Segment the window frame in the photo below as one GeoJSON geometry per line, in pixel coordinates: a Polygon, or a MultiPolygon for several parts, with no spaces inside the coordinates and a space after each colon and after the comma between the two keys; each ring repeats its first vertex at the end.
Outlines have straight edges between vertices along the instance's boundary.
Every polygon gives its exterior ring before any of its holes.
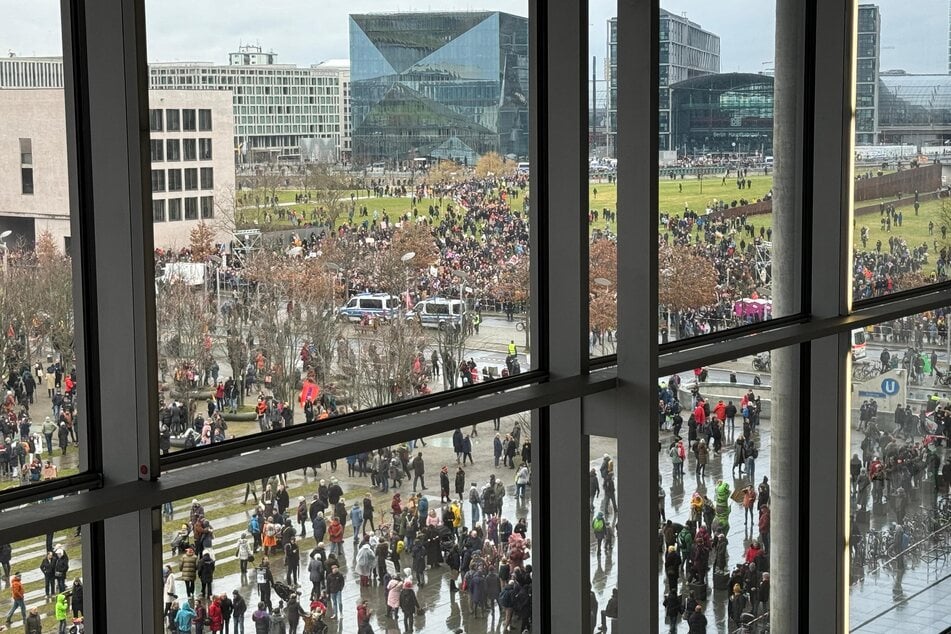
{"type": "MultiPolygon", "coordinates": [[[[832,399],[835,442],[798,459],[818,472],[804,468],[797,525],[806,545],[795,563],[802,570],[834,562],[831,573],[799,585],[802,626],[826,630],[832,614],[836,631],[844,631],[844,510],[841,448],[847,433],[842,389],[848,366],[843,343],[852,328],[948,305],[951,283],[937,284],[852,306],[848,287],[850,180],[853,91],[846,86],[854,70],[852,41],[858,10],[849,3],[789,2],[791,12],[825,49],[821,58],[812,47],[803,47],[804,121],[800,123],[804,229],[802,314],[658,349],[655,337],[623,337],[616,357],[589,362],[586,342],[587,230],[575,213],[586,177],[587,91],[587,7],[563,0],[529,3],[532,77],[530,88],[532,186],[540,203],[532,206],[533,339],[540,368],[486,388],[440,394],[342,417],[306,445],[292,444],[314,431],[290,428],[159,460],[155,433],[154,264],[146,244],[151,240],[148,133],[150,125],[143,2],[62,3],[71,207],[85,210],[71,221],[79,300],[77,327],[81,384],[89,386],[84,474],[0,493],[0,509],[48,496],[52,501],[0,515],[0,542],[92,522],[84,537],[84,579],[98,594],[87,598],[89,623],[123,619],[148,632],[162,612],[151,588],[161,545],[151,543],[161,504],[319,458],[433,432],[503,414],[538,409],[532,428],[539,484],[531,499],[542,509],[564,509],[587,502],[577,458],[563,475],[552,469],[551,457],[568,442],[584,444],[584,434],[612,435],[631,449],[629,478],[655,477],[654,427],[584,415],[584,404],[602,397],[613,399],[610,412],[649,411],[658,374],[783,346],[795,346],[804,378],[800,402],[832,399]],[[123,402],[108,401],[98,382],[127,395],[123,402]],[[555,500],[553,484],[565,484],[563,501],[555,500]],[[837,486],[828,486],[818,474],[830,474],[837,486]],[[816,139],[836,139],[822,149],[816,139]]],[[[626,106],[616,114],[623,134],[619,206],[656,207],[656,166],[657,128],[659,14],[657,3],[620,3],[618,24],[619,92],[626,106]]],[[[556,533],[542,521],[533,513],[539,589],[534,607],[539,626],[566,631],[587,618],[588,562],[581,548],[587,541],[586,519],[572,518],[556,537],[569,536],[583,554],[555,550],[556,533]],[[571,579],[554,588],[550,578],[571,579]]],[[[622,289],[648,291],[656,285],[656,247],[650,213],[619,225],[620,314],[628,332],[656,332],[656,301],[622,289]]],[[[654,522],[636,518],[619,526],[619,583],[622,619],[656,631],[658,620],[656,570],[641,564],[653,554],[654,522]]],[[[619,488],[620,505],[649,511],[657,505],[649,486],[619,488]]],[[[820,430],[807,421],[800,444],[820,430]]]]}

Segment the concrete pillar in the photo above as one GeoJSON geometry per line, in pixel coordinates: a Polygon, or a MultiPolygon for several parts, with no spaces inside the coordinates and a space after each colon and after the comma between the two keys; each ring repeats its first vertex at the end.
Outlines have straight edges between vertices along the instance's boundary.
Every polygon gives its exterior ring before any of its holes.
{"type": "MultiPolygon", "coordinates": [[[[802,223],[802,148],[804,0],[776,0],[774,107],[774,145],[772,272],[773,316],[786,316],[800,311],[802,223]]],[[[787,347],[772,352],[772,418],[771,505],[770,601],[772,630],[781,633],[798,631],[799,619],[798,565],[800,544],[798,531],[800,426],[799,421],[799,347],[787,347]]]]}

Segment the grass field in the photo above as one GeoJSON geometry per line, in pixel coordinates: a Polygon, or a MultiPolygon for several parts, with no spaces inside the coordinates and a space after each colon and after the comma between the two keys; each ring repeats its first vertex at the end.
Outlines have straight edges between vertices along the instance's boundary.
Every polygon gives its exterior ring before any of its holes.
{"type": "MultiPolygon", "coordinates": [[[[702,213],[705,208],[719,200],[730,202],[743,198],[754,201],[763,197],[772,188],[772,176],[750,176],[751,188],[742,190],[737,189],[734,179],[728,178],[725,182],[720,178],[712,177],[699,181],[695,179],[673,180],[663,179],[659,182],[659,207],[662,212],[681,214],[686,207],[702,213]]],[[[357,207],[366,206],[372,215],[373,211],[387,211],[392,219],[413,209],[411,198],[383,197],[372,197],[356,199],[357,207]]],[[[589,187],[589,209],[617,211],[617,184],[603,182],[590,182],[589,187]]],[[[273,222],[266,226],[264,219],[264,211],[251,207],[245,207],[240,212],[245,224],[276,229],[294,228],[289,219],[279,220],[276,213],[272,211],[273,222]]],[[[315,203],[304,205],[292,205],[282,209],[303,212],[308,222],[315,203]]],[[[599,220],[592,225],[592,229],[607,229],[616,234],[616,222],[599,220]]],[[[283,190],[278,192],[279,201],[283,203],[293,201],[296,191],[283,190]]],[[[763,215],[751,219],[755,227],[771,225],[769,215],[763,215]]],[[[430,204],[437,205],[439,199],[422,199],[416,206],[421,212],[427,210],[430,204]]],[[[521,211],[524,207],[524,196],[513,200],[515,208],[521,211]]],[[[346,222],[348,215],[342,214],[338,221],[338,226],[346,222]]],[[[366,190],[354,192],[358,196],[366,196],[366,190]]],[[[349,192],[343,198],[349,200],[349,192]]]]}
{"type": "Polygon", "coordinates": [[[902,237],[911,249],[926,242],[929,253],[929,260],[923,271],[926,275],[935,270],[935,265],[942,242],[940,231],[941,222],[941,201],[931,200],[920,204],[919,215],[915,216],[913,204],[895,208],[903,213],[902,227],[893,226],[890,232],[881,230],[880,215],[876,213],[859,216],[854,219],[853,234],[853,246],[856,251],[875,251],[876,241],[881,240],[883,253],[888,251],[888,238],[894,236],[902,237]],[[869,228],[869,240],[864,249],[861,242],[861,229],[864,225],[869,228]],[[935,222],[934,235],[928,235],[928,221],[935,222]]]}
{"type": "MultiPolygon", "coordinates": [[[[372,197],[355,199],[357,210],[366,205],[372,221],[374,211],[378,211],[381,218],[385,210],[393,222],[402,214],[412,212],[413,206],[411,197],[372,197]]],[[[245,225],[264,227],[272,229],[289,229],[295,227],[288,219],[280,220],[276,211],[270,211],[274,221],[265,225],[265,210],[252,207],[245,207],[239,210],[240,217],[245,225]]],[[[313,203],[281,207],[287,211],[293,210],[304,213],[305,221],[310,222],[312,209],[320,205],[313,203]]],[[[425,198],[417,202],[416,207],[421,214],[428,214],[429,205],[439,205],[439,198],[425,198]]],[[[294,201],[295,191],[282,191],[277,195],[281,202],[294,201]]],[[[525,198],[521,196],[513,200],[514,209],[523,211],[525,198]]],[[[337,227],[347,222],[348,214],[343,212],[337,220],[337,227]]],[[[349,192],[343,200],[349,210],[349,192]]],[[[364,219],[355,214],[354,221],[358,223],[364,219]]],[[[444,198],[442,204],[443,209],[451,200],[444,198]]],[[[366,190],[355,193],[361,196],[366,196],[366,190]]]]}
{"type": "MultiPolygon", "coordinates": [[[[760,176],[752,176],[750,189],[738,190],[734,179],[727,179],[725,185],[720,178],[706,178],[702,182],[695,179],[675,180],[662,179],[659,183],[658,197],[660,211],[675,214],[682,214],[685,207],[701,213],[717,200],[730,202],[742,198],[753,201],[762,198],[772,188],[772,177],[760,176]]],[[[589,186],[589,205],[591,209],[601,210],[606,208],[612,211],[617,211],[617,184],[591,182],[589,186]]],[[[749,221],[758,229],[760,226],[771,227],[771,219],[769,215],[753,216],[749,221]]],[[[592,227],[598,229],[606,228],[616,234],[616,223],[599,220],[592,227]]]]}

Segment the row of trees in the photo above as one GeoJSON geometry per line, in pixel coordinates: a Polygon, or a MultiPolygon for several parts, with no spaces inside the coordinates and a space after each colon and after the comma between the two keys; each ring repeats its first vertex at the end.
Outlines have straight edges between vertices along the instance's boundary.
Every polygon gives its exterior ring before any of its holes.
{"type": "Polygon", "coordinates": [[[9,253],[2,273],[3,279],[0,285],[0,313],[3,317],[2,353],[6,371],[33,365],[39,358],[51,355],[60,360],[67,369],[75,363],[74,335],[75,329],[71,259],[58,250],[51,234],[44,232],[38,236],[34,250],[30,250],[23,246],[9,253]]]}

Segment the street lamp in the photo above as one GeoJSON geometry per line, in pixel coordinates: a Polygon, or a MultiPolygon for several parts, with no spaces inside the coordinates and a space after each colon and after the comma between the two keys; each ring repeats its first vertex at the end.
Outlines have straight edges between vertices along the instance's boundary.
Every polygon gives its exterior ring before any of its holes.
{"type": "MultiPolygon", "coordinates": [[[[464,303],[464,296],[463,298],[465,284],[466,286],[469,281],[468,275],[462,270],[457,269],[452,271],[452,276],[460,280],[460,292],[459,297],[461,305],[464,303]]],[[[462,312],[462,306],[459,307],[462,312]]],[[[460,311],[460,317],[462,313],[460,311]]]]}
{"type": "Polygon", "coordinates": [[[409,270],[409,262],[415,258],[416,252],[410,251],[403,254],[400,259],[406,266],[405,272],[406,294],[404,302],[404,306],[407,311],[410,307],[409,270]]]}
{"type": "Polygon", "coordinates": [[[332,310],[334,315],[336,315],[335,289],[336,283],[336,277],[342,269],[339,264],[332,262],[328,262],[324,264],[325,270],[330,270],[334,271],[334,279],[332,279],[332,310]]]}

